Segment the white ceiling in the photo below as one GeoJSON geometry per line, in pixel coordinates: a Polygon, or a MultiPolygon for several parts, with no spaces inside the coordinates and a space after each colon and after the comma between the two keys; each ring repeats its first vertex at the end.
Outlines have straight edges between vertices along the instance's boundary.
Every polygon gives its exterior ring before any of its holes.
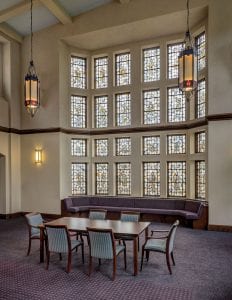
{"type": "MultiPolygon", "coordinates": [[[[57,3],[72,17],[88,11],[102,5],[107,4],[114,0],[56,0],[57,3]]],[[[44,5],[37,0],[34,0],[33,13],[33,32],[35,32],[60,22],[44,5]]],[[[18,33],[23,36],[27,36],[30,32],[30,9],[13,17],[5,21],[5,23],[15,30],[18,33]]],[[[16,5],[21,4],[27,2],[31,2],[28,0],[0,0],[0,15],[5,11],[3,10],[12,8],[16,5]]]]}

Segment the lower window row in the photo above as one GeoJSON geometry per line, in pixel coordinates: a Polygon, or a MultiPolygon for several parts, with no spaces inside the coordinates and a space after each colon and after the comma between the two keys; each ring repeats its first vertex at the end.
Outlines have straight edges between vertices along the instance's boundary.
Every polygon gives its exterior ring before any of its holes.
{"type": "MultiPolygon", "coordinates": [[[[186,162],[184,161],[167,162],[167,196],[174,197],[186,197],[186,162]]],[[[160,196],[160,162],[143,162],[143,174],[142,178],[143,182],[143,196],[160,196]]],[[[122,163],[116,163],[115,169],[116,191],[116,195],[131,195],[131,163],[124,162],[122,163]]],[[[87,194],[87,180],[88,176],[87,172],[88,164],[86,163],[72,163],[72,195],[82,195],[87,194]]],[[[107,195],[109,192],[109,163],[95,163],[95,194],[102,195],[107,195]]],[[[206,166],[205,161],[195,161],[195,197],[205,199],[206,195],[206,166]]]]}

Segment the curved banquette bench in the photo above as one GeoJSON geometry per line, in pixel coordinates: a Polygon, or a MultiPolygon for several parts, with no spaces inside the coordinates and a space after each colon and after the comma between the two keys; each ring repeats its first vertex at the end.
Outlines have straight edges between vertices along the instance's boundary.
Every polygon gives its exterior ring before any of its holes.
{"type": "Polygon", "coordinates": [[[205,229],[207,228],[208,218],[208,207],[203,203],[201,201],[177,198],[173,199],[167,199],[143,197],[132,197],[110,196],[77,196],[73,197],[69,197],[61,200],[61,208],[62,216],[72,216],[87,217],[90,209],[98,209],[102,208],[107,210],[107,219],[119,219],[122,210],[136,211],[140,212],[142,222],[143,221],[152,221],[171,222],[178,218],[182,221],[182,224],[188,225],[194,228],[205,229]]]}

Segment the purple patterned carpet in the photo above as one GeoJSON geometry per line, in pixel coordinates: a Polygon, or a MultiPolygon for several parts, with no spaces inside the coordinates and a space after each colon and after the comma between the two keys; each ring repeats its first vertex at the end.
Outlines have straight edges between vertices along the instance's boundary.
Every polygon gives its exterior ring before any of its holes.
{"type": "MultiPolygon", "coordinates": [[[[177,232],[175,252],[176,265],[173,269],[173,275],[170,277],[165,261],[165,255],[151,252],[149,263],[144,263],[143,271],[136,277],[132,276],[132,245],[128,241],[128,271],[123,270],[123,257],[119,257],[116,280],[112,282],[110,278],[112,271],[112,262],[104,261],[100,268],[95,263],[95,269],[90,279],[87,275],[88,267],[88,246],[85,250],[86,263],[82,265],[80,252],[73,253],[72,270],[70,274],[65,273],[66,258],[59,262],[58,255],[52,255],[49,270],[45,271],[44,264],[39,264],[38,240],[33,242],[31,254],[28,258],[26,252],[28,243],[27,228],[23,217],[18,219],[0,220],[0,300],[48,300],[53,299],[58,300],[71,299],[103,300],[124,299],[132,300],[143,299],[151,300],[155,299],[160,300],[201,300],[208,299],[223,300],[232,300],[232,233],[202,231],[179,227],[177,232]]],[[[168,228],[168,224],[153,224],[152,228],[168,228]]],[[[144,239],[141,238],[141,245],[144,239]]]]}

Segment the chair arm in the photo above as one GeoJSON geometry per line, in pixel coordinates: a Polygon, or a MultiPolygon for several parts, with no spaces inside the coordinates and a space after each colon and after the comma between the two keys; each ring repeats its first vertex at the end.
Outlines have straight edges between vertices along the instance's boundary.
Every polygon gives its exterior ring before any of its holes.
{"type": "Polygon", "coordinates": [[[169,236],[164,236],[156,237],[150,236],[146,238],[148,239],[146,240],[151,239],[167,239],[168,237],[169,236]]]}
{"type": "Polygon", "coordinates": [[[153,235],[153,233],[162,233],[169,232],[169,230],[151,230],[151,235],[153,235]]]}

